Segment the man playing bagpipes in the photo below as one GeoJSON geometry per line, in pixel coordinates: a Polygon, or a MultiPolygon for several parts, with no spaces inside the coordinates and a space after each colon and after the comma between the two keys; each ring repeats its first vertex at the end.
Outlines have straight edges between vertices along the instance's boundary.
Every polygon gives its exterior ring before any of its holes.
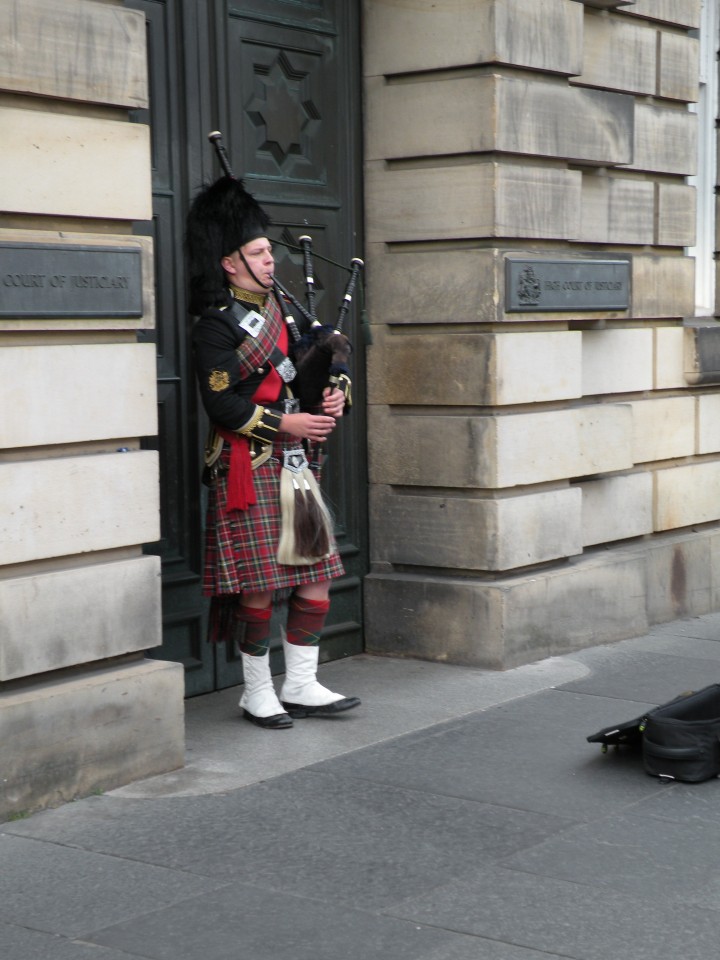
{"type": "Polygon", "coordinates": [[[345,392],[327,386],[317,410],[301,410],[293,396],[294,366],[290,359],[292,334],[304,333],[309,321],[299,313],[294,315],[274,284],[274,259],[267,233],[271,220],[236,178],[226,175],[199,193],[189,210],[186,235],[191,313],[198,318],[192,330],[192,345],[201,397],[213,429],[206,454],[205,478],[209,488],[203,592],[211,597],[210,638],[216,642],[233,642],[241,651],[245,687],[239,703],[247,720],[267,729],[291,728],[294,718],[332,716],[360,705],[360,700],[329,691],[317,681],[319,639],[329,608],[329,582],[344,573],[332,530],[332,522],[319,489],[322,446],[344,413],[345,392]],[[283,638],[286,674],[278,700],[270,673],[268,651],[273,600],[287,598],[287,623],[283,638]],[[297,326],[289,332],[285,316],[297,326]]]}

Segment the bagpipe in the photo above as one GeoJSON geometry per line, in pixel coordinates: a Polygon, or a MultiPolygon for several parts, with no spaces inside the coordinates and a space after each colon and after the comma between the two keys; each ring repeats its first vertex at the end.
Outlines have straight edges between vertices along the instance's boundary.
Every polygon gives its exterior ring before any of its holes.
{"type": "MultiPolygon", "coordinates": [[[[319,407],[325,390],[336,388],[344,393],[347,406],[351,403],[351,383],[349,359],[353,349],[350,340],[342,330],[349,314],[357,283],[365,262],[357,256],[350,261],[349,274],[334,325],[321,323],[317,315],[312,239],[309,235],[298,237],[300,248],[280,242],[290,249],[302,252],[306,294],[306,304],[301,303],[277,278],[273,277],[273,292],[283,315],[292,343],[290,354],[297,371],[297,376],[292,385],[293,392],[299,401],[301,409],[311,411],[319,407]],[[289,305],[293,306],[308,323],[308,333],[301,334],[289,305]]],[[[236,179],[223,144],[221,131],[213,131],[208,136],[226,176],[236,179]]]]}

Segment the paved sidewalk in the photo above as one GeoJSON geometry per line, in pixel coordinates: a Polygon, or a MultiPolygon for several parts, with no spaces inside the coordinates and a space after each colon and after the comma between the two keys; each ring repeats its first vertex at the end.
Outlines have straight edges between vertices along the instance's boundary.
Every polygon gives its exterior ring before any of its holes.
{"type": "Polygon", "coordinates": [[[720,782],[663,784],[645,774],[640,760],[623,751],[603,754],[584,738],[605,725],[627,719],[682,692],[720,680],[720,614],[658,626],[648,636],[547,660],[503,673],[425,663],[362,656],[321,667],[321,678],[341,692],[362,697],[362,708],[330,721],[299,720],[291,731],[262,731],[238,718],[237,689],[187,701],[188,762],[184,769],[0,826],[0,957],[4,960],[523,960],[716,960],[720,951],[720,782]]]}

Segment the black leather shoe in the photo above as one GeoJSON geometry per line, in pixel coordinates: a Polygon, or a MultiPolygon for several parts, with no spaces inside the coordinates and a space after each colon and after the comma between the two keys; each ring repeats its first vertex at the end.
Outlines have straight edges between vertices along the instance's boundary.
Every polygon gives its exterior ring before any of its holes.
{"type": "Polygon", "coordinates": [[[347,711],[361,705],[360,699],[356,697],[348,697],[335,701],[325,705],[313,706],[308,706],[301,704],[282,702],[282,706],[286,709],[290,717],[297,719],[312,717],[331,717],[339,713],[347,711]]]}
{"type": "Polygon", "coordinates": [[[293,726],[293,722],[288,713],[283,713],[277,714],[267,717],[259,717],[252,714],[247,710],[243,708],[243,715],[247,720],[260,727],[267,729],[285,729],[293,726]]]}

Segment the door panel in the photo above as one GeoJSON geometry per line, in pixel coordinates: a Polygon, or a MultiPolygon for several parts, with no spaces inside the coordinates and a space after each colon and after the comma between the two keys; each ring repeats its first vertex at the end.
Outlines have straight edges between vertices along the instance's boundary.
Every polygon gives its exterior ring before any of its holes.
{"type": "MultiPolygon", "coordinates": [[[[199,5],[192,0],[126,0],[127,5],[144,11],[147,19],[151,108],[136,115],[151,126],[154,217],[151,228],[156,248],[157,330],[145,336],[157,343],[160,432],[157,441],[161,463],[162,540],[149,548],[163,557],[164,645],[152,654],[185,663],[188,696],[242,682],[240,664],[225,646],[211,647],[204,641],[207,603],[201,596],[201,529],[206,494],[199,482],[205,421],[199,406],[189,356],[181,236],[188,203],[200,185],[221,174],[206,137],[209,130],[221,128],[234,170],[273,218],[272,240],[295,244],[302,233],[312,234],[315,251],[344,265],[337,268],[317,258],[315,268],[320,318],[335,321],[347,276],[346,267],[359,250],[360,198],[359,34],[357,5],[338,0],[252,0],[239,6],[216,0],[199,5]]],[[[348,575],[333,586],[333,602],[322,648],[323,660],[347,655],[362,650],[361,583],[367,567],[365,437],[362,342],[347,329],[354,341],[354,408],[331,441],[324,485],[335,514],[337,537],[348,575]]],[[[301,254],[277,245],[278,275],[300,300],[305,296],[301,254]]],[[[279,620],[275,625],[272,661],[278,670],[279,620]]]]}
{"type": "MultiPolygon", "coordinates": [[[[275,225],[272,237],[296,245],[300,234],[312,235],[314,252],[347,266],[359,252],[353,225],[358,224],[360,142],[359,127],[359,50],[350,41],[360,36],[355,5],[342,2],[288,3],[276,0],[231,6],[220,34],[226,72],[223,129],[236,175],[243,177],[248,190],[264,205],[275,225]],[[354,80],[355,98],[349,95],[354,80]]],[[[333,601],[322,647],[323,657],[337,657],[362,650],[361,581],[366,569],[365,520],[364,397],[359,375],[364,358],[358,336],[351,336],[356,345],[354,360],[355,401],[353,414],[345,418],[330,443],[323,485],[335,515],[337,540],[348,574],[333,586],[333,601]]],[[[316,260],[318,314],[323,321],[334,322],[347,278],[346,270],[316,260]]],[[[276,247],[278,276],[301,301],[305,295],[301,254],[276,247]]]]}
{"type": "Polygon", "coordinates": [[[336,121],[339,115],[338,90],[334,82],[336,66],[336,38],[308,32],[301,37],[275,25],[261,25],[240,17],[230,18],[227,34],[232,149],[253,179],[265,179],[275,182],[274,194],[277,199],[321,205],[337,204],[341,174],[334,157],[336,121]]]}

